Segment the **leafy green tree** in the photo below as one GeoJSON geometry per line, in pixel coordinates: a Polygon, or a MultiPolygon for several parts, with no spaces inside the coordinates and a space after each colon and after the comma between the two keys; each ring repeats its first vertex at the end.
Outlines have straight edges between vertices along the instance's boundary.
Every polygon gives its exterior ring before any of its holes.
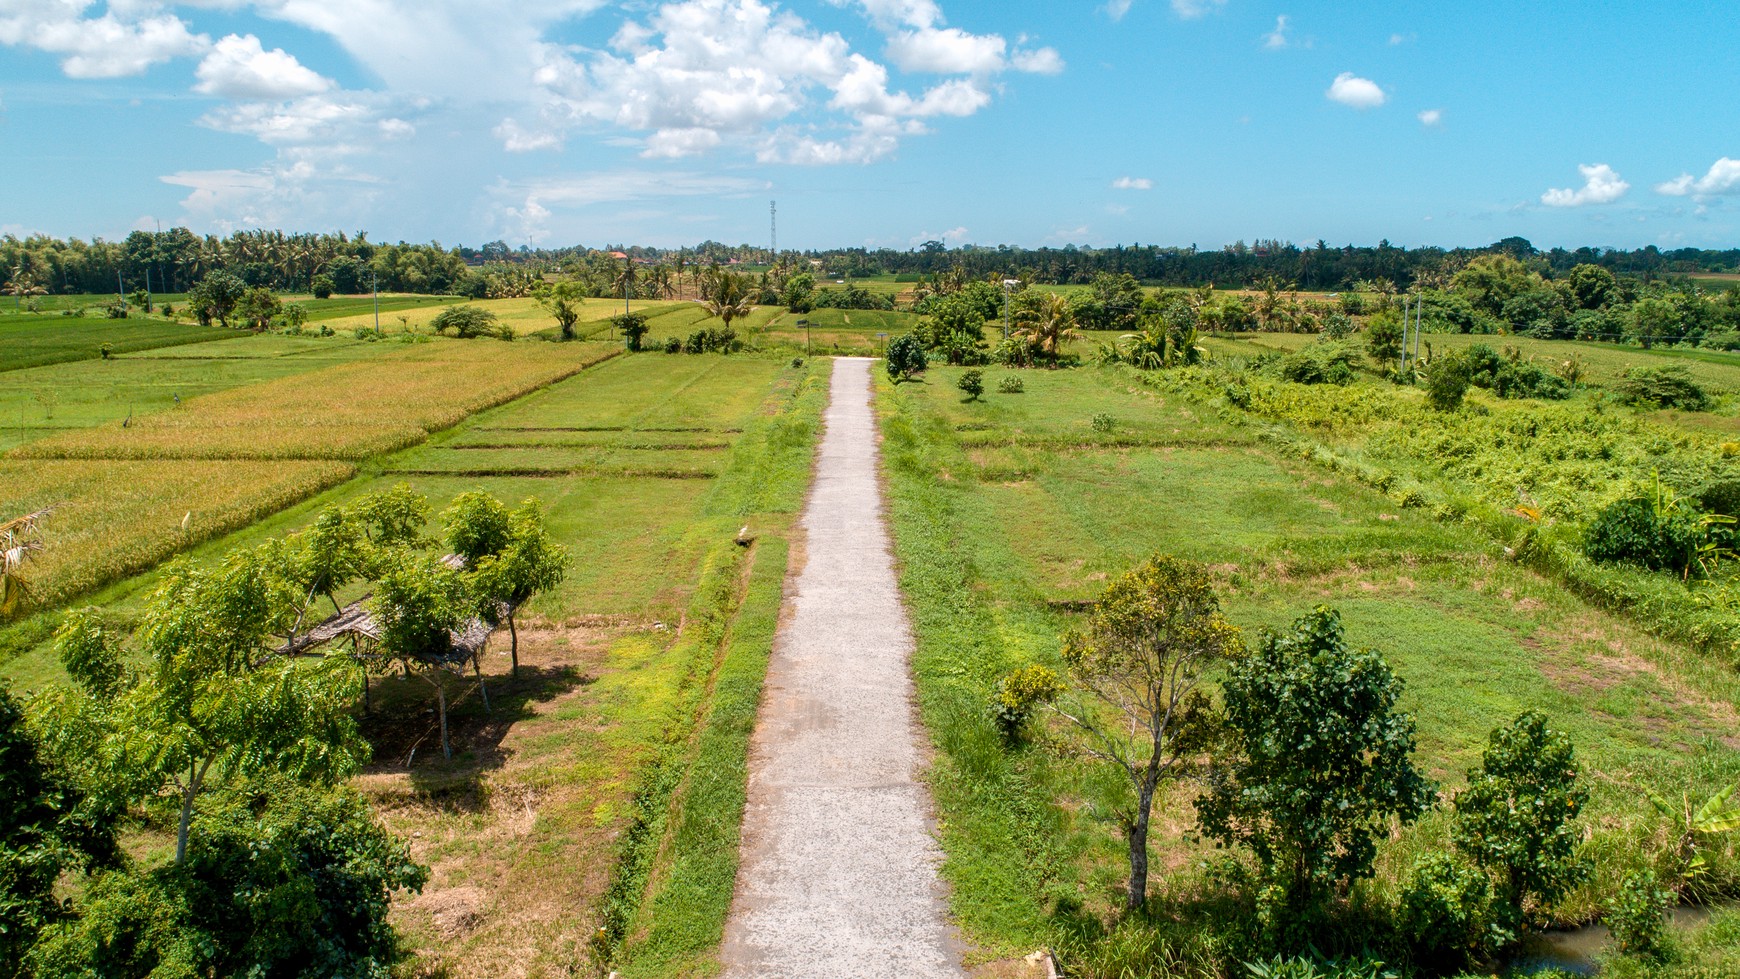
{"type": "Polygon", "coordinates": [[[1415,862],[1404,883],[1397,913],[1397,926],[1411,945],[1416,962],[1451,973],[1484,956],[1490,949],[1491,883],[1485,872],[1436,851],[1415,862]]]}
{"type": "Polygon", "coordinates": [[[813,299],[816,283],[814,275],[808,272],[793,274],[786,280],[783,295],[783,302],[792,313],[801,314],[810,312],[813,308],[813,299]]]}
{"type": "Polygon", "coordinates": [[[224,326],[229,326],[229,317],[236,309],[248,287],[239,277],[219,269],[208,274],[188,293],[187,303],[201,324],[208,324],[214,319],[224,326]]]}
{"type": "Polygon", "coordinates": [[[957,382],[957,387],[967,395],[969,401],[977,401],[984,391],[983,372],[977,369],[971,369],[963,372],[957,382]]]}
{"type": "Polygon", "coordinates": [[[907,379],[927,369],[928,363],[923,344],[917,335],[909,333],[895,338],[889,343],[885,355],[885,368],[890,377],[897,383],[907,379]]]}
{"type": "Polygon", "coordinates": [[[245,291],[235,307],[235,314],[254,330],[264,330],[269,326],[273,317],[277,315],[282,306],[281,300],[269,290],[263,287],[251,287],[245,291]]]}
{"type": "Polygon", "coordinates": [[[115,839],[113,814],[96,807],[70,776],[52,763],[26,722],[23,705],[4,689],[0,689],[0,800],[0,976],[23,975],[14,971],[42,929],[64,916],[63,906],[54,893],[56,881],[66,871],[114,865],[120,858],[115,839]]]}
{"type": "Polygon", "coordinates": [[[1623,954],[1659,961],[1665,959],[1668,951],[1667,928],[1668,913],[1675,895],[1660,884],[1654,870],[1646,868],[1628,874],[1609,904],[1603,918],[1623,954]]]}
{"type": "Polygon", "coordinates": [[[1202,565],[1158,554],[1111,582],[1096,602],[1085,629],[1066,636],[1063,653],[1073,685],[1085,695],[1085,704],[1054,707],[1084,735],[1086,752],[1118,769],[1127,780],[1132,794],[1119,813],[1127,839],[1130,871],[1125,907],[1132,911],[1145,907],[1148,870],[1147,844],[1153,797],[1161,781],[1178,777],[1206,744],[1213,727],[1211,703],[1197,688],[1204,669],[1243,651],[1238,631],[1222,616],[1209,574],[1202,565]]]}
{"type": "Polygon", "coordinates": [[[930,346],[942,352],[949,365],[958,365],[978,356],[985,346],[984,333],[985,319],[970,298],[964,293],[955,293],[937,299],[931,303],[931,311],[926,330],[930,346]]]}
{"type": "Polygon", "coordinates": [[[1424,371],[1427,404],[1436,410],[1444,412],[1453,412],[1460,408],[1470,383],[1467,365],[1463,358],[1453,353],[1431,359],[1424,371]]]}
{"type": "Polygon", "coordinates": [[[1223,685],[1226,745],[1211,767],[1208,790],[1196,803],[1202,830],[1223,844],[1250,847],[1269,881],[1281,887],[1292,910],[1315,910],[1326,886],[1370,876],[1378,838],[1387,833],[1392,819],[1409,824],[1433,804],[1435,787],[1414,767],[1415,725],[1412,715],[1396,710],[1404,686],[1377,651],[1349,648],[1337,612],[1321,605],[1295,622],[1287,633],[1268,633],[1255,653],[1233,662],[1223,685]]]}
{"type": "Polygon", "coordinates": [[[385,978],[401,947],[388,920],[392,895],[401,890],[420,891],[429,872],[410,858],[406,845],[381,827],[368,803],[352,791],[323,792],[271,782],[244,786],[219,798],[197,820],[197,831],[185,864],[137,873],[111,872],[95,876],[78,901],[77,915],[48,929],[25,965],[36,976],[99,976],[126,979],[208,976],[249,976],[312,979],[340,976],[385,978]]]}
{"type": "Polygon", "coordinates": [[[550,537],[537,501],[529,498],[511,515],[507,543],[498,552],[480,557],[476,565],[474,586],[491,618],[500,617],[508,623],[513,676],[518,672],[516,614],[520,607],[536,595],[556,587],[566,576],[567,550],[550,537]]]}
{"type": "Polygon", "coordinates": [[[151,666],[138,683],[115,698],[106,759],[140,799],[170,790],[180,796],[175,863],[184,861],[197,800],[208,790],[263,775],[283,775],[307,784],[329,785],[357,770],[369,752],[347,710],[352,683],[331,664],[299,664],[276,655],[280,640],[300,611],[302,597],[260,551],[237,551],[214,569],[197,569],[185,563],[173,566],[152,598],[135,637],[151,666]]]}
{"type": "Polygon", "coordinates": [[[1583,263],[1572,267],[1566,275],[1565,280],[1579,309],[1592,310],[1604,308],[1617,303],[1622,299],[1617,278],[1609,270],[1597,265],[1583,263]]]}
{"type": "Polygon", "coordinates": [[[1504,925],[1517,937],[1538,919],[1539,912],[1586,878],[1587,869],[1575,856],[1580,834],[1575,821],[1587,800],[1588,791],[1577,783],[1578,769],[1570,737],[1549,727],[1545,714],[1530,710],[1492,732],[1479,764],[1468,773],[1468,786],[1455,796],[1452,838],[1457,850],[1496,877],[1498,902],[1505,915],[1504,925]]]}
{"type": "Polygon", "coordinates": [[[406,483],[398,483],[389,489],[369,494],[357,501],[352,511],[357,519],[362,523],[370,543],[378,548],[419,545],[423,540],[422,531],[433,511],[427,499],[416,492],[406,483]]]}
{"type": "Polygon", "coordinates": [[[1505,303],[1515,296],[1536,286],[1540,279],[1517,259],[1504,253],[1477,256],[1453,276],[1450,283],[1452,288],[1462,293],[1476,310],[1491,316],[1501,316],[1505,303]]]}
{"type": "Polygon", "coordinates": [[[442,751],[451,760],[444,678],[448,671],[462,671],[466,656],[455,648],[454,637],[476,610],[477,601],[460,572],[431,557],[401,549],[385,559],[370,608],[380,629],[380,645],[384,652],[419,673],[437,691],[442,751]]]}
{"type": "Polygon", "coordinates": [[[555,318],[560,329],[561,338],[566,341],[575,339],[575,326],[583,312],[583,305],[578,294],[580,290],[576,283],[564,282],[552,287],[538,298],[539,305],[555,318]]]}
{"type": "Polygon", "coordinates": [[[446,526],[445,541],[450,550],[464,559],[467,567],[474,569],[482,558],[498,554],[509,545],[512,530],[510,513],[500,500],[488,493],[474,491],[459,494],[441,515],[446,526]]]}
{"type": "Polygon", "coordinates": [[[612,317],[612,322],[623,335],[627,349],[632,352],[641,351],[643,339],[650,328],[645,313],[626,313],[612,317]]]}
{"type": "Polygon", "coordinates": [[[1401,321],[1393,311],[1387,310],[1371,318],[1366,329],[1366,341],[1367,353],[1381,368],[1400,361],[1404,329],[1401,321]]]}
{"type": "Polygon", "coordinates": [[[350,583],[366,576],[372,554],[366,529],[361,520],[344,508],[330,507],[321,512],[308,528],[290,536],[287,542],[292,579],[302,586],[309,597],[325,596],[336,612],[341,610],[335,594],[350,583]]]}
{"type": "Polygon", "coordinates": [[[467,339],[482,337],[504,337],[504,329],[494,313],[475,306],[463,304],[446,307],[430,322],[438,334],[452,330],[456,338],[467,339]]]}
{"type": "Polygon", "coordinates": [[[311,278],[310,290],[315,299],[322,300],[330,298],[336,289],[333,280],[330,275],[320,274],[311,278]]]}

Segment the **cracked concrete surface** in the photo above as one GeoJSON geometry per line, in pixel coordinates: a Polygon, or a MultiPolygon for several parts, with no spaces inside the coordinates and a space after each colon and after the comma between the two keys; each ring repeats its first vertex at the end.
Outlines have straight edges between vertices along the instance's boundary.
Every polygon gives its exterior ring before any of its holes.
{"type": "Polygon", "coordinates": [[[937,868],[942,855],[931,834],[929,794],[916,777],[921,764],[908,669],[912,638],[894,573],[878,478],[877,430],[870,402],[870,358],[836,358],[824,436],[804,519],[807,556],[776,640],[752,748],[740,870],[720,956],[728,978],[962,977],[961,950],[946,914],[937,868]]]}

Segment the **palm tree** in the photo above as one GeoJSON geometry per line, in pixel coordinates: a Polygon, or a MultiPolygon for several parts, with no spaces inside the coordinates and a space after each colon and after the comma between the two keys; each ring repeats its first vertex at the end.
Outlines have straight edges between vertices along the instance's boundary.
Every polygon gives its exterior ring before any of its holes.
{"type": "Polygon", "coordinates": [[[625,315],[629,310],[629,300],[639,277],[632,259],[624,254],[622,269],[615,274],[613,285],[620,289],[625,303],[625,315]]]}
{"type": "Polygon", "coordinates": [[[732,320],[749,314],[753,307],[750,282],[747,276],[715,269],[708,277],[707,299],[703,302],[709,312],[723,321],[726,328],[730,328],[732,320]]]}
{"type": "Polygon", "coordinates": [[[1056,293],[1048,293],[1041,296],[1038,305],[1022,310],[1023,327],[1017,334],[1025,337],[1045,356],[1055,359],[1061,346],[1077,338],[1078,334],[1074,327],[1074,315],[1066,297],[1056,293]]]}

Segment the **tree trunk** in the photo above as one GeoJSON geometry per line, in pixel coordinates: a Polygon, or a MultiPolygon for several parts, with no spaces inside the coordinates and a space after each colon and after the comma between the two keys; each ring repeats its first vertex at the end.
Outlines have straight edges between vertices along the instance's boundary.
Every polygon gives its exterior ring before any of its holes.
{"type": "Polygon", "coordinates": [[[510,608],[507,618],[510,631],[510,645],[512,666],[510,675],[516,680],[518,675],[517,644],[517,633],[514,610],[510,608]]]}
{"type": "Polygon", "coordinates": [[[1129,859],[1131,871],[1126,901],[1126,911],[1138,911],[1145,908],[1148,867],[1147,841],[1153,789],[1144,787],[1139,793],[1136,818],[1128,828],[1129,859]]]}
{"type": "Polygon", "coordinates": [[[191,820],[195,799],[199,791],[206,770],[205,766],[194,767],[190,765],[190,780],[184,790],[183,801],[178,823],[175,863],[179,866],[184,862],[187,848],[191,820]]]}
{"type": "Polygon", "coordinates": [[[447,708],[443,684],[436,682],[439,712],[441,740],[444,756],[447,760],[451,760],[451,751],[448,737],[447,708]]]}
{"type": "Polygon", "coordinates": [[[486,684],[481,669],[479,656],[474,656],[474,669],[478,682],[484,706],[487,714],[492,713],[489,701],[486,684]]]}

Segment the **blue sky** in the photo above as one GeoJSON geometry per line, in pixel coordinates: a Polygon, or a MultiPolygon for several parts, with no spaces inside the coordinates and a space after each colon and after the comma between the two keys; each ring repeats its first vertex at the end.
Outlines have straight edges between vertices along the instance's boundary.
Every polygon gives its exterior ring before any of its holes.
{"type": "Polygon", "coordinates": [[[1236,239],[1470,245],[1520,234],[1543,246],[1740,245],[1740,19],[1727,3],[1273,3],[1256,0],[1004,0],[682,0],[612,4],[594,0],[0,0],[0,233],[120,237],[135,228],[367,230],[373,239],[565,244],[767,242],[769,200],[777,200],[782,247],[911,246],[935,237],[952,244],[1226,244],[1236,239]]]}

